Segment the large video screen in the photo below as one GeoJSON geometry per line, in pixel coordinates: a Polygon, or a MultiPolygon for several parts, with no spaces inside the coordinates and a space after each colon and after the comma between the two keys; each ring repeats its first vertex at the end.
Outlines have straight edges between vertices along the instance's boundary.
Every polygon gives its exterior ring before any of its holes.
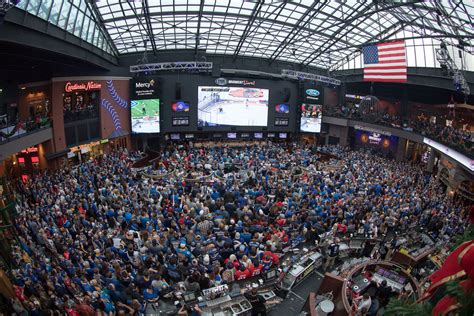
{"type": "Polygon", "coordinates": [[[148,99],[146,100],[131,100],[131,128],[133,133],[160,133],[160,99],[148,99]]]}
{"type": "Polygon", "coordinates": [[[322,105],[316,104],[305,104],[305,103],[301,105],[301,117],[300,130],[303,132],[310,132],[319,133],[321,130],[322,108],[322,105]]]}
{"type": "Polygon", "coordinates": [[[200,86],[198,92],[198,126],[267,126],[268,122],[268,111],[269,89],[241,87],[218,87],[200,86]]]}
{"type": "Polygon", "coordinates": [[[364,148],[373,150],[374,152],[382,154],[386,156],[395,157],[396,152],[398,144],[398,137],[393,135],[385,135],[380,133],[360,130],[356,130],[355,133],[356,138],[355,145],[356,148],[364,148]]]}

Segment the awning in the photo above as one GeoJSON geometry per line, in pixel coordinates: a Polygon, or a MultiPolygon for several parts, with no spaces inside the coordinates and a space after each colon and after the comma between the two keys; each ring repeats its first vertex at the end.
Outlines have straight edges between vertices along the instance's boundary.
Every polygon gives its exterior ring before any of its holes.
{"type": "Polygon", "coordinates": [[[113,132],[108,136],[107,135],[107,139],[111,140],[111,139],[127,136],[129,135],[129,133],[125,131],[121,130],[116,130],[113,132]]]}
{"type": "Polygon", "coordinates": [[[46,154],[45,157],[47,160],[51,160],[56,158],[61,157],[67,154],[70,150],[71,149],[65,149],[65,150],[58,152],[50,154],[46,154]]]}

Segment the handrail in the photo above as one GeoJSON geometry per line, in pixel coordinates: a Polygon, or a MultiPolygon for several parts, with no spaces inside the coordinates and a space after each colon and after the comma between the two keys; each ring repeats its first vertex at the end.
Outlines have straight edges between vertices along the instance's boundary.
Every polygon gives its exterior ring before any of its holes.
{"type": "Polygon", "coordinates": [[[341,118],[349,120],[364,122],[382,126],[389,127],[407,132],[414,133],[423,137],[429,137],[453,149],[465,154],[470,158],[474,158],[474,149],[468,149],[455,143],[450,143],[441,138],[437,135],[429,133],[429,134],[422,130],[418,130],[413,126],[408,126],[409,130],[400,126],[394,125],[389,123],[382,120],[377,120],[373,119],[369,116],[358,116],[345,115],[342,113],[331,111],[329,110],[323,115],[328,117],[341,118]]]}
{"type": "Polygon", "coordinates": [[[44,124],[40,125],[37,127],[20,134],[11,136],[12,137],[4,137],[0,136],[0,145],[8,143],[21,138],[35,133],[42,130],[49,128],[51,128],[51,122],[49,121],[44,124]]]}
{"type": "Polygon", "coordinates": [[[421,289],[418,281],[410,274],[406,272],[404,268],[400,265],[396,263],[388,261],[383,261],[371,260],[358,265],[357,265],[350,270],[344,279],[344,282],[341,290],[342,292],[342,296],[343,304],[347,312],[349,313],[351,309],[351,305],[349,302],[346,292],[350,281],[355,273],[369,266],[373,266],[382,265],[390,267],[395,267],[399,269],[409,280],[415,286],[415,290],[417,295],[417,297],[421,297],[421,289]]]}

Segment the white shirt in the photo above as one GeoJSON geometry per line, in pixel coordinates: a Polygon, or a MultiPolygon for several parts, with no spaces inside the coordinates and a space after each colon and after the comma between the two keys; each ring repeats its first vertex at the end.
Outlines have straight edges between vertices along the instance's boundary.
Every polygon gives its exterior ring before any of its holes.
{"type": "Polygon", "coordinates": [[[360,311],[365,308],[366,312],[367,311],[369,310],[372,303],[370,296],[367,300],[363,299],[360,301],[358,306],[357,310],[360,311]]]}

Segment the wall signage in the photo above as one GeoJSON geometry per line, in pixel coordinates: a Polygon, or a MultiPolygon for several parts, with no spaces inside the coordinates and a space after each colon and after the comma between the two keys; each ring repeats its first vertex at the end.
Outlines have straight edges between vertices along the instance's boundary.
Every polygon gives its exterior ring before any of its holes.
{"type": "Polygon", "coordinates": [[[321,94],[320,93],[318,90],[314,89],[308,89],[307,88],[306,93],[308,96],[317,97],[321,94]]]}
{"type": "Polygon", "coordinates": [[[216,84],[220,86],[223,86],[227,84],[227,79],[220,77],[222,78],[217,78],[215,81],[216,84]]]}
{"type": "Polygon", "coordinates": [[[132,83],[132,95],[135,100],[144,99],[155,98],[159,97],[158,96],[159,81],[158,81],[153,78],[136,78],[132,83]]]}
{"type": "Polygon", "coordinates": [[[71,92],[84,91],[97,90],[101,89],[102,85],[101,83],[94,82],[92,81],[88,81],[90,82],[82,83],[75,83],[67,82],[65,86],[65,92],[71,92]]]}
{"type": "Polygon", "coordinates": [[[221,78],[217,78],[215,81],[216,84],[220,86],[224,86],[228,84],[237,85],[250,86],[254,86],[256,85],[256,81],[254,79],[253,81],[247,80],[238,80],[222,78],[221,76],[221,78]]]}

